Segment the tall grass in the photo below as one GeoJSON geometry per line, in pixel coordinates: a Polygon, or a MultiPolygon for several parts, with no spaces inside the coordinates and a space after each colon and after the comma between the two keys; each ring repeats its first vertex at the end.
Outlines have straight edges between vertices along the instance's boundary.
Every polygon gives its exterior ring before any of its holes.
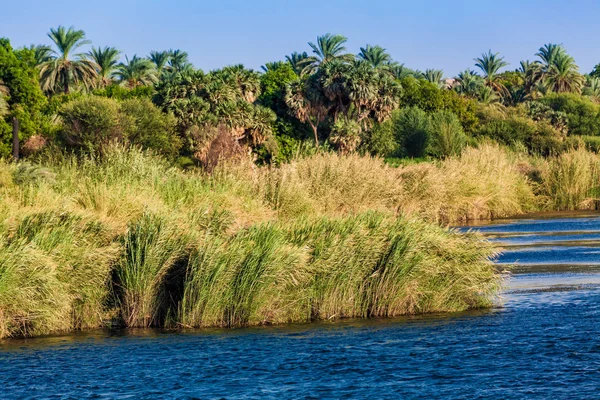
{"type": "Polygon", "coordinates": [[[536,210],[592,207],[597,192],[599,157],[580,149],[549,160],[529,158],[490,144],[438,161],[391,168],[380,159],[355,155],[315,154],[275,168],[253,166],[249,164],[219,166],[211,175],[174,169],[163,160],[137,150],[112,149],[100,159],[71,157],[58,154],[34,164],[0,163],[0,337],[41,334],[120,323],[129,326],[237,326],[348,317],[369,317],[458,310],[489,305],[501,282],[489,259],[494,250],[478,236],[459,234],[439,225],[472,219],[501,217],[536,210]]]}
{"type": "Polygon", "coordinates": [[[575,149],[548,160],[542,164],[542,183],[540,187],[540,193],[546,200],[546,207],[556,210],[575,210],[596,208],[596,203],[600,196],[600,158],[594,153],[581,149],[575,149]]]}

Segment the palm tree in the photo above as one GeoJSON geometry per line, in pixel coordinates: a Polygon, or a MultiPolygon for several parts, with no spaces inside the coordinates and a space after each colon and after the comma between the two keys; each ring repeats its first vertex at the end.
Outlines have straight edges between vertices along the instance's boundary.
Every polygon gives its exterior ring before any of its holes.
{"type": "Polygon", "coordinates": [[[43,90],[50,92],[62,91],[69,94],[71,85],[82,85],[87,88],[92,87],[96,80],[97,74],[96,69],[97,67],[93,61],[87,59],[81,54],[76,54],[74,59],[70,59],[71,52],[86,44],[91,42],[85,39],[85,33],[81,30],[75,30],[72,26],[67,30],[62,25],[55,29],[51,29],[48,35],[55,45],[58,51],[52,51],[51,59],[41,64],[40,73],[40,79],[43,90]]]}
{"type": "Polygon", "coordinates": [[[277,61],[273,62],[268,62],[264,64],[261,68],[264,71],[262,72],[274,71],[286,64],[285,62],[281,61],[277,61]]]}
{"type": "Polygon", "coordinates": [[[111,83],[117,68],[117,64],[120,53],[116,48],[112,47],[96,48],[92,47],[91,51],[87,53],[88,57],[96,64],[99,81],[101,88],[111,83]]]}
{"type": "Polygon", "coordinates": [[[549,43],[544,45],[540,48],[536,54],[542,61],[543,64],[548,68],[553,65],[556,59],[561,55],[565,53],[565,49],[561,45],[549,43]]]}
{"type": "Polygon", "coordinates": [[[580,93],[586,79],[578,72],[578,68],[573,58],[564,52],[560,54],[553,59],[553,63],[548,70],[546,74],[545,83],[550,90],[556,92],[569,92],[580,93]]]}
{"type": "Polygon", "coordinates": [[[379,68],[389,64],[391,61],[391,56],[387,53],[385,49],[380,46],[376,45],[376,46],[367,45],[365,48],[361,47],[357,58],[367,61],[371,66],[375,68],[379,68]]]}
{"type": "Polygon", "coordinates": [[[312,72],[310,65],[314,61],[314,57],[309,56],[306,51],[302,53],[294,52],[290,55],[286,56],[286,60],[292,67],[295,73],[299,76],[303,76],[308,74],[312,72]]]}
{"type": "Polygon", "coordinates": [[[592,77],[593,76],[588,76],[585,88],[583,90],[583,94],[587,96],[591,97],[596,101],[600,100],[600,78],[592,77]]]}
{"type": "Polygon", "coordinates": [[[507,62],[505,62],[503,57],[499,57],[499,53],[492,53],[490,49],[487,53],[483,53],[480,58],[476,58],[475,66],[481,69],[484,74],[484,78],[485,84],[501,94],[506,93],[506,88],[497,80],[497,76],[500,69],[509,65],[507,62]]]}
{"type": "Polygon", "coordinates": [[[308,123],[312,128],[316,145],[319,146],[318,127],[326,118],[330,107],[328,100],[324,95],[318,83],[318,78],[313,75],[307,78],[303,79],[302,78],[290,83],[286,88],[285,101],[290,111],[290,113],[303,123],[308,123]]]}
{"type": "Polygon", "coordinates": [[[483,86],[483,79],[472,70],[466,70],[458,74],[458,75],[455,79],[455,85],[452,87],[455,91],[466,96],[472,97],[476,97],[479,92],[480,87],[483,86]]]}
{"type": "Polygon", "coordinates": [[[154,65],[156,69],[159,73],[165,69],[171,58],[171,51],[156,51],[152,50],[148,58],[154,65]]]}
{"type": "Polygon", "coordinates": [[[126,63],[120,63],[115,74],[121,81],[124,85],[130,88],[152,84],[156,81],[155,70],[151,61],[145,58],[140,58],[135,55],[130,59],[126,56],[126,63]]]}
{"type": "Polygon", "coordinates": [[[574,59],[568,54],[562,45],[554,44],[549,43],[541,47],[536,54],[541,60],[540,79],[543,80],[544,85],[548,90],[556,92],[573,92],[580,93],[584,83],[585,79],[578,71],[578,67],[575,63],[574,59]]]}
{"type": "Polygon", "coordinates": [[[169,50],[170,58],[168,62],[168,65],[171,70],[176,72],[180,72],[191,67],[191,65],[188,61],[188,53],[177,49],[175,50],[169,50]]]}
{"type": "Polygon", "coordinates": [[[335,60],[346,61],[350,61],[354,58],[352,55],[345,53],[346,49],[345,45],[347,38],[341,35],[327,33],[322,36],[318,36],[316,44],[312,42],[308,43],[316,56],[314,58],[314,64],[316,67],[326,64],[335,60]]]}
{"type": "Polygon", "coordinates": [[[30,45],[28,49],[34,52],[35,65],[38,66],[52,59],[52,47],[45,45],[30,45]]]}
{"type": "Polygon", "coordinates": [[[440,89],[443,85],[443,72],[442,70],[430,69],[426,69],[425,73],[424,74],[424,79],[430,82],[436,84],[440,89]]]}

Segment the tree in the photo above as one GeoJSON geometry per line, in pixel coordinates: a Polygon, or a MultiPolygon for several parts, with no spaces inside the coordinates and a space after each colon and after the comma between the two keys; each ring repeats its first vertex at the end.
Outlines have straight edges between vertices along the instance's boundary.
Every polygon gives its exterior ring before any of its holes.
{"type": "Polygon", "coordinates": [[[171,55],[170,51],[156,51],[152,50],[148,58],[154,65],[156,70],[159,74],[164,71],[168,64],[171,59],[171,55]]]}
{"type": "Polygon", "coordinates": [[[116,48],[112,47],[97,48],[93,47],[88,53],[88,57],[96,64],[99,83],[100,87],[104,87],[110,84],[117,69],[117,64],[120,53],[116,48]]]}
{"type": "Polygon", "coordinates": [[[30,45],[28,49],[34,52],[35,66],[38,66],[52,59],[52,52],[53,52],[51,47],[46,45],[30,45]]]}
{"type": "Polygon", "coordinates": [[[303,123],[308,123],[312,129],[316,145],[319,146],[319,142],[318,127],[326,118],[330,109],[330,105],[322,90],[317,78],[314,75],[307,78],[302,78],[289,84],[286,89],[285,101],[290,111],[290,113],[303,123]]]}
{"type": "Polygon", "coordinates": [[[578,72],[578,68],[572,57],[565,53],[563,53],[553,59],[553,64],[548,69],[546,73],[545,82],[547,86],[550,90],[558,93],[565,92],[580,93],[586,79],[578,72]]]}
{"type": "Polygon", "coordinates": [[[261,89],[261,94],[258,100],[262,104],[278,112],[285,106],[284,98],[286,85],[298,79],[298,75],[294,71],[290,63],[285,62],[280,64],[272,65],[266,69],[265,73],[261,75],[260,79],[261,89]]]}
{"type": "Polygon", "coordinates": [[[387,65],[392,61],[391,56],[387,53],[385,49],[380,46],[376,45],[376,46],[367,45],[365,48],[361,47],[358,56],[358,58],[368,62],[371,66],[375,68],[379,68],[383,67],[387,65]]]}
{"type": "Polygon", "coordinates": [[[308,55],[307,52],[300,53],[294,52],[286,57],[287,62],[291,65],[295,73],[299,76],[303,76],[311,73],[311,63],[313,62],[313,58],[308,55]]]}
{"type": "Polygon", "coordinates": [[[506,88],[500,83],[499,83],[497,78],[500,69],[509,65],[508,63],[504,61],[504,58],[499,56],[499,53],[492,53],[490,49],[487,53],[483,53],[480,58],[475,59],[476,63],[475,66],[481,69],[484,74],[484,78],[485,84],[501,94],[502,95],[506,93],[506,88]]]}
{"type": "Polygon", "coordinates": [[[135,54],[130,60],[126,55],[126,63],[120,63],[115,74],[121,81],[124,85],[131,89],[140,86],[153,84],[156,80],[155,70],[152,63],[147,59],[138,57],[135,54]]]}
{"type": "Polygon", "coordinates": [[[87,89],[92,88],[97,78],[97,67],[93,61],[87,59],[81,54],[76,54],[72,60],[70,57],[71,53],[82,46],[90,43],[90,41],[85,39],[85,33],[81,30],[75,30],[72,26],[67,30],[62,25],[55,29],[51,29],[48,35],[57,48],[52,53],[51,59],[41,64],[40,73],[40,78],[43,90],[49,92],[57,92],[61,91],[67,94],[70,92],[71,85],[82,85],[87,89]]]}
{"type": "Polygon", "coordinates": [[[168,62],[168,66],[171,71],[176,72],[180,72],[193,67],[188,60],[188,53],[181,50],[177,49],[175,50],[169,50],[169,55],[170,57],[168,62]]]}
{"type": "Polygon", "coordinates": [[[335,60],[344,61],[348,62],[354,58],[352,55],[345,53],[346,49],[344,45],[347,41],[347,38],[341,35],[327,33],[327,34],[317,37],[316,43],[310,42],[308,43],[315,55],[312,60],[314,65],[317,67],[324,65],[335,60]]]}
{"type": "Polygon", "coordinates": [[[483,86],[484,82],[481,76],[477,75],[475,71],[471,70],[466,70],[459,73],[455,79],[455,83],[452,88],[458,93],[470,97],[475,98],[479,92],[479,88],[483,86]]]}
{"type": "Polygon", "coordinates": [[[427,69],[424,74],[424,79],[439,86],[441,89],[444,85],[443,78],[443,71],[441,70],[431,69],[427,69]]]}
{"type": "Polygon", "coordinates": [[[35,134],[44,134],[45,121],[42,111],[48,102],[41,90],[39,83],[39,73],[35,67],[35,50],[28,48],[14,50],[7,39],[0,39],[0,157],[8,157],[11,152],[11,128],[13,116],[19,120],[19,139],[25,139],[35,134]]]}

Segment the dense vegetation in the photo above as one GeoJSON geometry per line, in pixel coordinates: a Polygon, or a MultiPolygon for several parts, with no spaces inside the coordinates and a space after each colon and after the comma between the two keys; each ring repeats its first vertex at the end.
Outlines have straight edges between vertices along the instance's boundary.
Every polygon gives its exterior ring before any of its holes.
{"type": "Polygon", "coordinates": [[[524,61],[513,71],[500,55],[489,51],[474,60],[474,70],[469,68],[452,78],[445,78],[441,70],[429,69],[423,72],[410,69],[397,62],[380,46],[366,45],[356,56],[346,52],[344,36],[327,34],[308,44],[310,52],[294,52],[281,61],[265,63],[261,71],[253,71],[237,65],[207,72],[195,68],[188,60],[188,54],[180,50],[152,51],[146,58],[135,55],[122,57],[116,48],[91,46],[86,53],[81,48],[90,45],[83,31],[59,26],[48,34],[52,46],[40,45],[14,50],[5,38],[0,43],[0,155],[6,157],[10,154],[12,118],[20,120],[20,139],[25,155],[38,152],[48,147],[88,154],[102,153],[102,148],[115,141],[154,150],[182,166],[200,166],[210,170],[221,160],[243,158],[251,154],[258,163],[279,164],[320,146],[344,154],[356,152],[392,158],[413,157],[444,158],[458,153],[468,144],[475,145],[483,140],[524,148],[532,154],[549,155],[585,145],[595,151],[600,142],[600,80],[597,68],[588,75],[580,74],[574,60],[561,45],[546,44],[535,53],[536,61],[524,61]]]}
{"type": "Polygon", "coordinates": [[[523,61],[517,70],[507,72],[505,59],[490,51],[475,60],[475,67],[445,80],[442,70],[415,71],[395,62],[382,47],[367,45],[356,56],[346,53],[344,36],[327,34],[308,44],[312,54],[294,52],[281,61],[266,63],[259,73],[237,65],[204,73],[190,64],[184,50],[153,51],[147,57],[127,56],[120,62],[120,51],[111,47],[80,48],[89,44],[83,31],[59,27],[48,33],[52,44],[13,49],[7,39],[0,39],[0,196],[0,337],[49,333],[117,323],[130,327],[164,326],[173,327],[238,326],[348,317],[369,317],[459,310],[490,305],[502,281],[490,261],[495,251],[477,235],[460,235],[442,225],[468,220],[494,218],[542,210],[595,209],[600,184],[600,83],[597,70],[584,77],[562,45],[547,44],[539,49],[536,62],[523,61]],[[10,162],[13,122],[18,120],[21,163],[10,162]]]}

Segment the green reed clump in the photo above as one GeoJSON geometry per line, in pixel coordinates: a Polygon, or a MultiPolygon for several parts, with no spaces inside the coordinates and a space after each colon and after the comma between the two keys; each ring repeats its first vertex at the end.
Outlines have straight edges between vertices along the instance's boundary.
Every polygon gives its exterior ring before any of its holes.
{"type": "Polygon", "coordinates": [[[167,275],[179,260],[183,257],[186,243],[183,234],[174,226],[168,223],[164,217],[157,216],[150,214],[145,214],[139,219],[131,223],[122,241],[123,253],[116,267],[116,285],[121,313],[124,323],[129,327],[147,327],[161,323],[158,316],[162,309],[165,294],[160,292],[162,283],[167,275]]]}
{"type": "Polygon", "coordinates": [[[493,253],[488,243],[475,236],[458,234],[420,219],[449,222],[466,216],[489,217],[523,209],[529,188],[527,177],[518,177],[517,161],[504,154],[489,162],[493,149],[474,149],[438,164],[427,164],[424,177],[418,174],[414,184],[407,184],[407,170],[388,167],[377,158],[318,154],[277,168],[260,168],[249,165],[218,167],[210,176],[198,171],[183,172],[149,153],[116,147],[99,158],[59,155],[27,168],[0,161],[0,336],[33,335],[100,326],[119,320],[129,327],[166,326],[239,326],[348,317],[369,317],[456,310],[488,305],[498,287],[499,278],[488,259],[493,253]],[[480,176],[485,183],[477,186],[468,181],[480,176]],[[507,178],[495,178],[495,174],[511,172],[507,178]],[[502,183],[498,189],[491,182],[502,183]]]}
{"type": "Polygon", "coordinates": [[[548,160],[544,164],[542,168],[542,182],[539,188],[540,193],[546,200],[547,207],[554,210],[574,210],[595,208],[595,201],[600,197],[600,158],[596,154],[583,149],[575,149],[548,160]]]}
{"type": "Polygon", "coordinates": [[[212,326],[239,326],[349,317],[372,317],[459,310],[487,306],[499,287],[498,277],[490,260],[494,253],[490,245],[475,236],[463,235],[416,220],[402,218],[397,220],[378,213],[367,213],[349,217],[329,218],[256,226],[228,240],[206,238],[203,245],[194,252],[189,263],[179,315],[182,325],[191,327],[212,326]]]}

